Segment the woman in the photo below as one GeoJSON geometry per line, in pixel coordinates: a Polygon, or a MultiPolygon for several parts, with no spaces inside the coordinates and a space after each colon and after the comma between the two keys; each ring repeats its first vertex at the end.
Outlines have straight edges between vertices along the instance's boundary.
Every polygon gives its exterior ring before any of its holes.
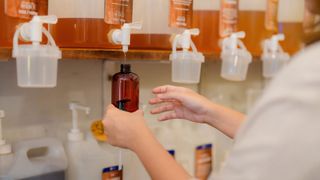
{"type": "MultiPolygon", "coordinates": [[[[253,110],[247,118],[242,114],[210,102],[205,98],[188,89],[171,86],[162,86],[154,89],[155,98],[150,100],[150,105],[159,104],[161,105],[150,112],[156,114],[166,112],[170,113],[160,116],[159,120],[184,119],[198,123],[205,123],[219,130],[231,138],[235,138],[235,143],[224,168],[214,179],[225,180],[268,180],[272,179],[287,180],[314,180],[320,178],[320,79],[320,43],[315,43],[301,53],[297,54],[291,64],[278,75],[271,84],[253,110]]],[[[182,180],[192,178],[162,147],[156,140],[146,125],[141,111],[130,113],[121,111],[109,104],[103,121],[106,133],[109,137],[108,142],[113,145],[129,149],[136,153],[153,179],[162,180],[182,180]]],[[[320,14],[320,0],[306,0],[307,6],[311,12],[320,14]]]]}

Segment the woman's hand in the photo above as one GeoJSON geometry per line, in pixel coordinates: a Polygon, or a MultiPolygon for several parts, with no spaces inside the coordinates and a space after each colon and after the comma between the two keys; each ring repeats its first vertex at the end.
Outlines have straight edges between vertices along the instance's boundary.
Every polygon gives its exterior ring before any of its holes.
{"type": "Polygon", "coordinates": [[[126,148],[134,151],[135,146],[139,143],[137,142],[141,140],[146,136],[150,135],[149,129],[146,127],[145,120],[143,116],[143,112],[139,110],[133,113],[126,112],[119,109],[112,105],[109,105],[106,110],[103,120],[104,128],[106,134],[108,138],[107,142],[112,145],[117,147],[126,148]]]}
{"type": "Polygon", "coordinates": [[[170,112],[160,116],[159,119],[161,121],[175,119],[186,119],[195,122],[200,123],[204,123],[207,121],[209,114],[211,114],[213,104],[209,100],[193,91],[186,88],[167,85],[154,88],[152,92],[157,96],[148,102],[152,105],[160,104],[160,106],[153,109],[151,111],[152,114],[159,114],[165,112],[170,112]]]}
{"type": "Polygon", "coordinates": [[[186,119],[194,122],[201,123],[205,123],[219,130],[226,135],[232,138],[234,137],[245,118],[243,114],[225,107],[213,103],[204,97],[191,90],[186,88],[167,85],[153,89],[153,93],[157,96],[149,101],[150,104],[153,105],[159,104],[160,106],[153,109],[151,111],[152,114],[159,114],[165,112],[169,112],[158,117],[161,122],[162,121],[174,119],[186,119]]]}

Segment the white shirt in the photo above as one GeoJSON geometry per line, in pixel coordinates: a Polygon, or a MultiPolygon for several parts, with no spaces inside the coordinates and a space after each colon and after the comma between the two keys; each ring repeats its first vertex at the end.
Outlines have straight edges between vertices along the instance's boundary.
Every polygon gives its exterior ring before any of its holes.
{"type": "Polygon", "coordinates": [[[236,137],[234,147],[227,160],[226,165],[218,175],[217,179],[222,180],[320,180],[320,43],[317,43],[296,55],[290,65],[282,70],[266,90],[264,94],[249,115],[247,120],[240,130],[236,137]]]}

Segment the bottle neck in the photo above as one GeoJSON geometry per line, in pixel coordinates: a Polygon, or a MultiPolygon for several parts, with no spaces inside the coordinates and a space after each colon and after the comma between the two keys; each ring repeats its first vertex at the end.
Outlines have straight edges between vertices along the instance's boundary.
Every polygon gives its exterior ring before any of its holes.
{"type": "Polygon", "coordinates": [[[130,73],[131,71],[131,65],[129,64],[121,64],[120,72],[123,73],[130,73]]]}

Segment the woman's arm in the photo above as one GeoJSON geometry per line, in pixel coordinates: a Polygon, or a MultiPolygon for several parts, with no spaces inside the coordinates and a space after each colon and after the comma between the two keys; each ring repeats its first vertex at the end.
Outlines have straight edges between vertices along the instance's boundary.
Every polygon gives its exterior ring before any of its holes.
{"type": "Polygon", "coordinates": [[[113,105],[109,105],[106,111],[103,121],[105,132],[108,137],[108,143],[115,146],[129,149],[136,153],[139,158],[144,165],[152,179],[161,180],[167,180],[171,179],[178,180],[185,180],[190,179],[191,176],[181,167],[161,145],[155,138],[151,132],[146,125],[142,112],[138,111],[134,113],[130,113],[122,111],[116,108],[113,105]]]}

